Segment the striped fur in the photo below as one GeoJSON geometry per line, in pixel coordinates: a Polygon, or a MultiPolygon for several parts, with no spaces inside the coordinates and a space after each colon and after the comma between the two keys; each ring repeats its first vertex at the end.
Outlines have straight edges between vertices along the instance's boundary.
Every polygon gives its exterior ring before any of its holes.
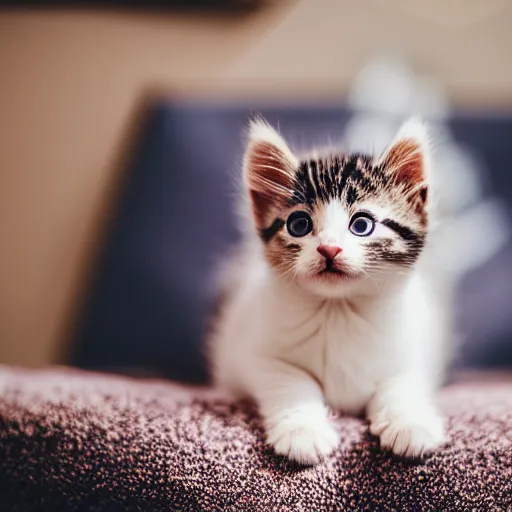
{"type": "MultiPolygon", "coordinates": [[[[356,273],[371,270],[382,264],[409,267],[417,261],[425,244],[428,224],[427,194],[427,162],[426,147],[416,124],[409,125],[409,131],[402,132],[385,153],[378,158],[362,154],[345,154],[333,152],[318,156],[300,159],[294,156],[280,135],[267,125],[259,121],[253,126],[244,168],[248,193],[252,206],[253,216],[268,259],[280,273],[297,273],[297,266],[305,263],[301,253],[309,241],[290,237],[286,227],[286,219],[293,211],[306,210],[313,218],[314,228],[308,238],[320,243],[319,237],[324,227],[323,213],[328,204],[338,203],[347,214],[346,233],[350,218],[360,210],[368,211],[383,229],[377,230],[376,236],[355,239],[361,250],[356,256],[344,251],[347,257],[346,268],[353,267],[356,273]]],[[[350,235],[340,232],[340,240],[350,235]]]]}

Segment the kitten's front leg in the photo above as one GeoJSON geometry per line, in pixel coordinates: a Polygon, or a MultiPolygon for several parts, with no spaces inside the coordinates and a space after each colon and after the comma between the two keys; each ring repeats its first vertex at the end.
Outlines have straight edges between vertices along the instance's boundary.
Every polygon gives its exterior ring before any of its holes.
{"type": "Polygon", "coordinates": [[[431,394],[418,378],[405,374],[396,376],[381,383],[367,407],[367,413],[370,424],[370,430],[373,435],[379,436],[382,447],[392,450],[395,454],[411,457],[417,457],[440,446],[445,441],[443,421],[432,402],[431,394]]]}
{"type": "Polygon", "coordinates": [[[264,421],[268,441],[278,454],[284,455],[298,462],[305,464],[315,464],[331,453],[338,443],[339,437],[333,426],[329,421],[322,391],[317,382],[308,374],[302,370],[286,363],[274,362],[258,372],[259,378],[256,395],[264,421]]]}

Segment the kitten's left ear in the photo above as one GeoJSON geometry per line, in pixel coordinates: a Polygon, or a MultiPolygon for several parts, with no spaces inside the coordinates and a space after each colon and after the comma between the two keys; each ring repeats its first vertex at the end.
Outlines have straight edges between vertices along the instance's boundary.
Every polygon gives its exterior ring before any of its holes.
{"type": "Polygon", "coordinates": [[[418,194],[421,201],[425,203],[427,199],[428,185],[428,179],[430,160],[430,148],[428,131],[426,125],[420,120],[416,118],[412,118],[404,123],[399,130],[394,140],[381,157],[379,164],[388,172],[395,183],[405,186],[408,191],[412,194],[418,194]]]}
{"type": "Polygon", "coordinates": [[[244,158],[243,172],[245,185],[252,204],[254,216],[259,228],[264,225],[269,212],[274,207],[290,199],[293,195],[294,174],[298,165],[298,161],[280,134],[260,118],[251,122],[249,129],[249,139],[244,158]]]}

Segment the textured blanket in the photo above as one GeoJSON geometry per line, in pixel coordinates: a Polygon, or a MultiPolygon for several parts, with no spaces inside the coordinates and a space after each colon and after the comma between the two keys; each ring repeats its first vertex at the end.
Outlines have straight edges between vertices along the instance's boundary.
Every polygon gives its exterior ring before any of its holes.
{"type": "Polygon", "coordinates": [[[402,460],[380,450],[377,439],[371,436],[363,420],[341,416],[334,419],[343,439],[333,456],[317,467],[302,467],[276,456],[265,444],[260,420],[252,404],[232,405],[210,392],[163,382],[154,382],[83,373],[62,369],[39,371],[0,368],[0,511],[153,511],[290,511],[385,510],[512,511],[512,381],[482,379],[449,386],[440,395],[440,404],[448,419],[449,442],[439,452],[420,461],[402,460]]]}

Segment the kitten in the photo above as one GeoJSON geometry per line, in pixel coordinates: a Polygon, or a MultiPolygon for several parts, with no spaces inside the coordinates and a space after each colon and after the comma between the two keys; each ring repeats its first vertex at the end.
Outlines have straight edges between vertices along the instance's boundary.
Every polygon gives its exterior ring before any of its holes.
{"type": "Polygon", "coordinates": [[[441,376],[445,321],[421,264],[429,230],[430,197],[428,193],[430,156],[426,130],[422,123],[414,119],[404,124],[392,144],[381,157],[331,152],[299,160],[280,135],[263,121],[252,122],[243,167],[245,195],[249,212],[245,240],[236,258],[229,264],[230,292],[210,344],[212,368],[216,382],[239,396],[256,400],[263,418],[267,439],[277,453],[306,464],[318,463],[338,445],[339,434],[329,420],[327,408],[354,414],[367,413],[371,433],[379,437],[381,446],[403,456],[418,456],[439,446],[444,441],[443,422],[433,403],[433,394],[441,376]]]}

